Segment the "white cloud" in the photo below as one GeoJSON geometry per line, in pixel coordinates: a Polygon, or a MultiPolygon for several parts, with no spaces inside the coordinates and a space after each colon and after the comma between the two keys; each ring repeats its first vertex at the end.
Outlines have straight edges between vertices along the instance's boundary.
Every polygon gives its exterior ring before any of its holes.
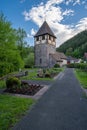
{"type": "Polygon", "coordinates": [[[67,10],[67,8],[63,13],[63,15],[67,16],[71,15],[72,17],[74,15],[74,11],[70,9],[67,10]]]}
{"type": "Polygon", "coordinates": [[[35,31],[32,27],[31,31],[31,35],[34,36],[36,33],[36,29],[35,31]]]}
{"type": "Polygon", "coordinates": [[[27,36],[27,38],[33,38],[33,36],[28,33],[27,36]]]}
{"type": "Polygon", "coordinates": [[[46,21],[47,19],[48,23],[49,21],[54,22],[54,21],[57,22],[61,22],[63,20],[63,16],[68,16],[73,14],[74,12],[74,11],[70,9],[66,9],[65,11],[61,10],[63,9],[59,7],[59,4],[65,1],[63,0],[49,0],[45,5],[41,4],[39,6],[35,7],[34,7],[30,10],[28,11],[30,12],[24,11],[23,14],[25,17],[26,22],[28,20],[33,20],[37,25],[41,26],[41,25],[43,22],[46,17],[46,21]]]}
{"type": "Polygon", "coordinates": [[[33,38],[33,37],[36,33],[36,29],[35,31],[32,27],[30,34],[28,32],[27,37],[29,38],[33,38]]]}
{"type": "Polygon", "coordinates": [[[75,0],[75,3],[74,1],[73,5],[80,4],[82,2],[79,0],[75,0]]]}
{"type": "MultiPolygon", "coordinates": [[[[68,9],[63,10],[60,6],[61,3],[64,3],[64,0],[48,0],[48,2],[46,4],[40,3],[41,4],[35,7],[31,7],[33,8],[27,12],[28,11],[24,11],[23,14],[25,18],[26,21],[31,20],[40,27],[44,21],[45,17],[46,19],[46,20],[53,31],[57,38],[57,46],[61,45],[64,42],[78,33],[83,30],[84,30],[85,26],[86,24],[87,26],[87,18],[81,19],[75,26],[69,25],[65,25],[61,23],[64,19],[66,17],[70,17],[74,15],[74,10],[68,9]]],[[[67,5],[71,3],[75,6],[76,4],[80,4],[82,2],[79,0],[67,0],[65,1],[67,5]]],[[[28,36],[31,36],[35,35],[36,32],[37,31],[32,28],[31,30],[31,34],[28,36]]]]}
{"type": "Polygon", "coordinates": [[[66,5],[69,5],[71,2],[73,5],[74,6],[81,3],[81,1],[79,0],[65,0],[66,5]]]}
{"type": "Polygon", "coordinates": [[[78,31],[82,31],[86,29],[87,27],[87,16],[86,18],[82,18],[75,27],[76,30],[78,31]]]}

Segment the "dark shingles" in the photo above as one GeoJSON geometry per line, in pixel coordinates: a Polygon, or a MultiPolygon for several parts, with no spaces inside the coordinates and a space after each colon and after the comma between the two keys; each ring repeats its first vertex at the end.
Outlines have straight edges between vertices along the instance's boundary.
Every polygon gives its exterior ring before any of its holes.
{"type": "Polygon", "coordinates": [[[40,36],[46,34],[48,34],[56,38],[56,37],[50,28],[46,21],[45,21],[40,28],[36,34],[35,37],[40,36]]]}

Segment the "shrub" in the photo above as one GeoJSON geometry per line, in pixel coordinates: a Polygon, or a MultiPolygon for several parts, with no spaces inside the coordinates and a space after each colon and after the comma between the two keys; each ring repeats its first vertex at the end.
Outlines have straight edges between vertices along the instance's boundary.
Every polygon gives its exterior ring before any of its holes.
{"type": "Polygon", "coordinates": [[[24,68],[31,68],[33,67],[29,65],[25,65],[24,68]]]}
{"type": "Polygon", "coordinates": [[[12,90],[10,91],[15,91],[15,90],[20,88],[21,86],[21,82],[18,78],[14,77],[9,77],[8,79],[7,77],[6,84],[7,89],[12,90]]]}
{"type": "Polygon", "coordinates": [[[81,63],[70,63],[72,64],[68,64],[67,67],[72,68],[76,68],[80,69],[85,70],[87,71],[87,64],[81,63]]]}
{"type": "Polygon", "coordinates": [[[51,74],[47,72],[45,73],[45,77],[50,78],[51,78],[51,74]]]}
{"type": "Polygon", "coordinates": [[[46,73],[46,69],[44,67],[43,71],[44,75],[46,73]]]}
{"type": "Polygon", "coordinates": [[[70,68],[74,68],[74,63],[70,63],[72,64],[67,64],[67,67],[70,68]]]}
{"type": "Polygon", "coordinates": [[[0,76],[6,75],[7,74],[13,71],[14,71],[14,69],[12,64],[7,62],[0,62],[0,76]]]}
{"type": "Polygon", "coordinates": [[[54,67],[55,68],[59,68],[61,66],[59,64],[55,64],[54,67]]]}

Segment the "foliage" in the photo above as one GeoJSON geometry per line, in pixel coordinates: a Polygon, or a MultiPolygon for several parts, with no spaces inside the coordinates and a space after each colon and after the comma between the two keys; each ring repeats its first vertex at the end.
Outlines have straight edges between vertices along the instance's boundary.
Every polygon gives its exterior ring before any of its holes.
{"type": "Polygon", "coordinates": [[[46,79],[47,78],[51,78],[51,73],[47,72],[45,74],[46,79]]]}
{"type": "Polygon", "coordinates": [[[25,59],[25,68],[32,68],[34,65],[34,53],[30,53],[28,57],[26,58],[25,59]]]}
{"type": "Polygon", "coordinates": [[[27,41],[26,43],[25,39],[27,36],[27,35],[23,28],[22,29],[20,28],[19,27],[17,31],[16,29],[17,42],[16,42],[18,50],[19,50],[22,60],[26,55],[26,51],[25,46],[27,45],[27,41]]]}
{"type": "Polygon", "coordinates": [[[63,52],[68,55],[70,55],[74,57],[81,58],[83,57],[85,52],[87,52],[87,30],[84,31],[78,34],[72,38],[65,42],[58,48],[57,47],[57,51],[59,51],[63,52]]]}
{"type": "Polygon", "coordinates": [[[4,95],[6,94],[2,95],[0,93],[0,130],[9,130],[11,126],[12,127],[25,113],[27,109],[28,110],[30,107],[34,102],[34,100],[27,98],[21,98],[8,95],[4,95]]]}
{"type": "Polygon", "coordinates": [[[0,80],[0,89],[3,88],[7,87],[6,86],[5,80],[0,80]]]}
{"type": "Polygon", "coordinates": [[[86,90],[87,88],[87,72],[82,71],[81,69],[77,69],[75,70],[76,74],[76,75],[82,85],[86,90]]]}
{"type": "Polygon", "coordinates": [[[59,64],[55,64],[54,67],[55,68],[59,68],[61,66],[59,64]]]}
{"type": "Polygon", "coordinates": [[[68,64],[67,67],[72,68],[77,68],[81,69],[85,71],[87,71],[87,64],[83,63],[70,63],[72,64],[68,64]]]}
{"type": "Polygon", "coordinates": [[[10,90],[15,91],[15,90],[20,88],[21,86],[21,82],[18,78],[14,77],[9,77],[8,79],[7,77],[6,84],[6,88],[10,90]]]}
{"type": "Polygon", "coordinates": [[[8,21],[6,19],[3,14],[0,14],[0,76],[2,76],[10,72],[17,70],[21,67],[23,67],[23,62],[21,58],[18,50],[16,44],[17,40],[17,36],[15,34],[15,28],[14,30],[11,26],[11,23],[8,21]]]}

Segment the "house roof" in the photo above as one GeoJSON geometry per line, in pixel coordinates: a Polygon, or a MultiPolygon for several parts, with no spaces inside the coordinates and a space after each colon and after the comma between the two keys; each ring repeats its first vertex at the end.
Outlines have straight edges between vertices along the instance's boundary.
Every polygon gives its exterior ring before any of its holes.
{"type": "Polygon", "coordinates": [[[68,61],[72,61],[77,62],[80,60],[73,57],[69,56],[67,58],[68,61]]]}
{"type": "Polygon", "coordinates": [[[34,37],[40,36],[46,34],[48,34],[56,38],[56,37],[50,28],[46,21],[45,21],[40,28],[34,37]]]}
{"type": "Polygon", "coordinates": [[[64,58],[65,60],[66,58],[67,57],[63,54],[65,53],[57,52],[53,54],[49,54],[57,61],[62,62],[64,58]]]}

